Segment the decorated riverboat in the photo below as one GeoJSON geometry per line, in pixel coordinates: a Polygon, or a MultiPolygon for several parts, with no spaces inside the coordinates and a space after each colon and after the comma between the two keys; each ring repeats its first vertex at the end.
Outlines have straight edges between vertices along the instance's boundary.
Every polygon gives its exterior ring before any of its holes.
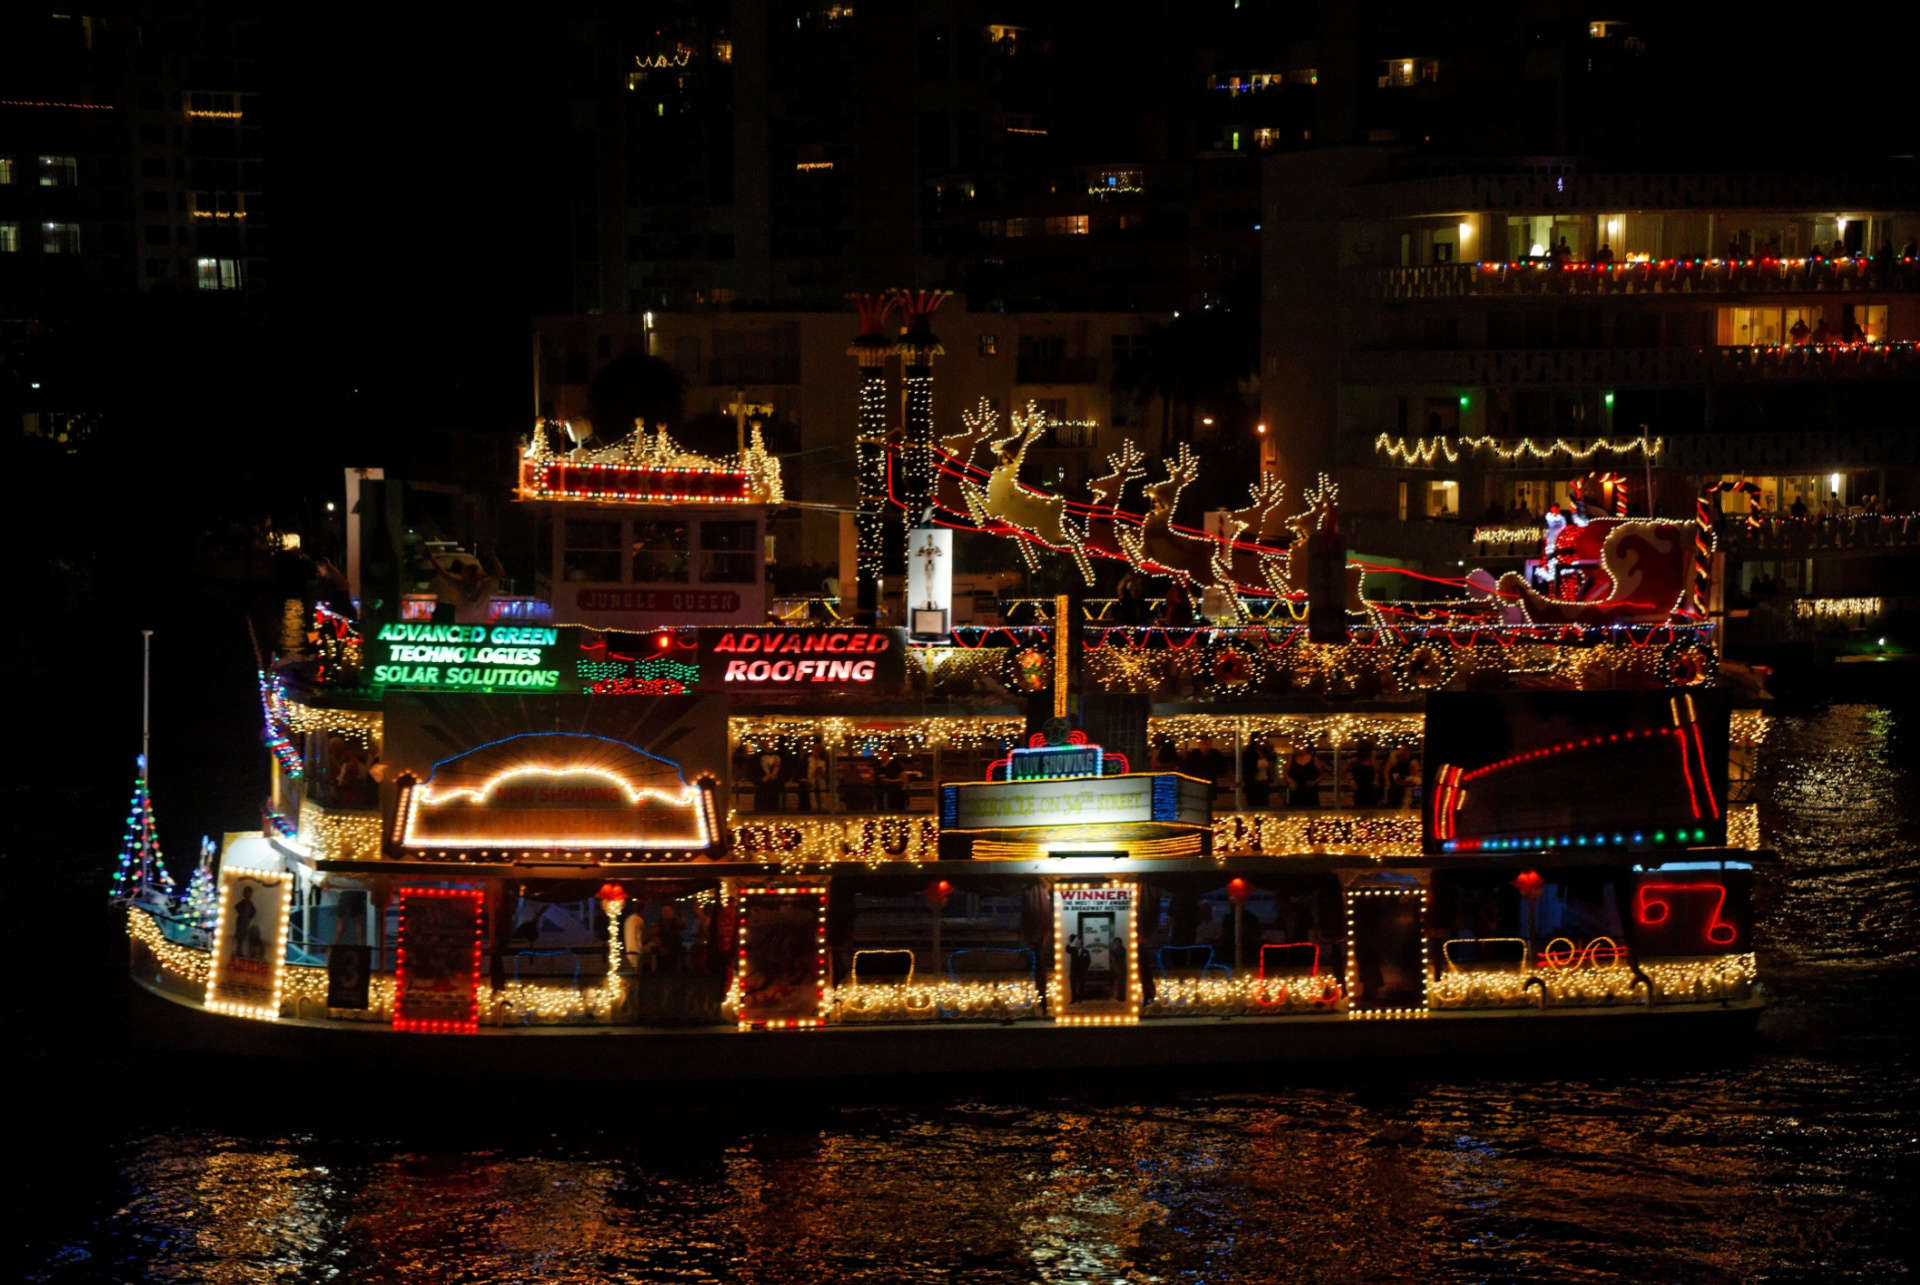
{"type": "Polygon", "coordinates": [[[1194,457],[1166,460],[1136,512],[1123,493],[1147,472],[1136,448],[1122,450],[1085,504],[1028,486],[1019,471],[1037,419],[973,414],[957,436],[931,432],[929,335],[908,298],[908,338],[892,345],[873,318],[854,348],[863,380],[854,594],[783,604],[767,595],[764,531],[782,501],[779,467],[755,435],[733,459],[702,459],[647,431],[605,448],[539,424],[519,459],[518,496],[549,526],[552,566],[541,594],[490,593],[477,573],[430,597],[375,571],[406,563],[378,481],[359,475],[352,600],[310,607],[303,645],[261,662],[261,814],[205,849],[183,892],[166,875],[142,774],[119,874],[141,1037],[180,1049],[461,1075],[654,1080],[1026,1070],[1726,1045],[1751,1033],[1760,1007],[1748,901],[1761,838],[1747,791],[1765,722],[1723,683],[1710,615],[1712,533],[1595,504],[1550,525],[1524,573],[1472,573],[1419,599],[1378,596],[1407,579],[1345,546],[1334,487],[1323,480],[1288,517],[1278,485],[1263,477],[1223,531],[1175,522],[1194,457]],[[1069,568],[1070,592],[999,602],[996,620],[953,623],[955,549],[991,537],[1014,540],[1034,564],[1069,568]],[[891,354],[906,361],[906,424],[891,432],[872,380],[891,354]],[[1109,598],[1095,588],[1117,570],[1133,582],[1109,598]],[[1168,605],[1139,596],[1141,582],[1168,586],[1168,605]]]}

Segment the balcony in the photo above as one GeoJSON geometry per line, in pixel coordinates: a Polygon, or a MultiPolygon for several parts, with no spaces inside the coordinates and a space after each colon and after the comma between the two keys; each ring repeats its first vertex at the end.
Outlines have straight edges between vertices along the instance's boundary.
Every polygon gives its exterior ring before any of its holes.
{"type": "Polygon", "coordinates": [[[1357,294],[1367,298],[1401,300],[1539,297],[1611,297],[1671,294],[1743,295],[1920,290],[1920,258],[1877,259],[1859,256],[1844,259],[1692,260],[1604,264],[1528,262],[1447,264],[1358,270],[1352,281],[1357,294]]]}
{"type": "Polygon", "coordinates": [[[1017,362],[1016,383],[1042,385],[1090,384],[1097,382],[1099,359],[1090,357],[1034,358],[1022,357],[1017,362]]]}
{"type": "Polygon", "coordinates": [[[1920,514],[1846,514],[1834,516],[1813,515],[1803,518],[1781,515],[1763,517],[1754,525],[1739,517],[1723,517],[1718,525],[1718,545],[1723,552],[1745,559],[1802,559],[1818,555],[1850,554],[1911,553],[1920,549],[1920,514]]]}
{"type": "Polygon", "coordinates": [[[1468,349],[1431,351],[1356,350],[1345,354],[1341,375],[1347,384],[1397,384],[1486,385],[1513,388],[1590,384],[1650,387],[1780,380],[1865,379],[1920,374],[1920,357],[1912,340],[1869,345],[1850,345],[1689,348],[1468,349]]]}

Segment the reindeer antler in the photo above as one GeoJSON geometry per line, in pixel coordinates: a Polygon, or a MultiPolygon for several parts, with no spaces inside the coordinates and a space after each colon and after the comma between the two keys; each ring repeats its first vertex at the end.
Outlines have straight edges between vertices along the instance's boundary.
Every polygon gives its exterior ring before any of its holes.
{"type": "Polygon", "coordinates": [[[1146,477],[1146,470],[1140,467],[1146,456],[1131,439],[1123,439],[1119,451],[1108,456],[1108,463],[1112,471],[1107,475],[1091,480],[1088,485],[1098,504],[1109,507],[1117,505],[1128,482],[1146,477]]]}
{"type": "Polygon", "coordinates": [[[963,411],[961,415],[963,431],[958,434],[944,436],[940,439],[941,449],[963,466],[969,463],[980,442],[988,437],[997,426],[998,414],[989,398],[982,397],[974,411],[963,411]]]}

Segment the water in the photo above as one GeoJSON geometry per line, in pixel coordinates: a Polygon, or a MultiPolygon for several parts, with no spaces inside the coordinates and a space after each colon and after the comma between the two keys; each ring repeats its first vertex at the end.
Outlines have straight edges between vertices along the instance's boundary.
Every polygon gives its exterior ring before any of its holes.
{"type": "Polygon", "coordinates": [[[1585,1065],[1549,1050],[1466,1077],[1177,1071],[1127,1082],[851,1086],[831,1097],[794,1085],[653,1090],[485,1090],[452,1097],[437,1083],[329,1083],[303,1072],[194,1072],[191,1082],[125,1055],[90,1021],[59,1027],[57,1013],[98,1012],[112,977],[49,977],[37,1017],[62,1034],[30,1049],[36,1094],[16,1115],[14,1238],[28,1281],[350,1281],[1079,1282],[1898,1279],[1909,1273],[1920,1159],[1913,989],[1920,978],[1914,710],[1843,705],[1775,720],[1759,784],[1764,828],[1782,854],[1755,897],[1762,971],[1775,997],[1762,1053],[1722,1064],[1585,1065]]]}

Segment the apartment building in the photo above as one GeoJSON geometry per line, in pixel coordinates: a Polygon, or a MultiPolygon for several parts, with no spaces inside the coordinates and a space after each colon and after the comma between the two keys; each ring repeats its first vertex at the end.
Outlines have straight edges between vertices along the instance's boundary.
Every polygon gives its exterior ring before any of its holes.
{"type": "MultiPolygon", "coordinates": [[[[1689,517],[1702,486],[1725,479],[1757,482],[1751,504],[1787,519],[1920,510],[1911,408],[1920,385],[1920,186],[1910,161],[1841,173],[1664,173],[1541,159],[1424,171],[1408,158],[1357,150],[1275,158],[1268,163],[1261,411],[1274,430],[1281,472],[1337,471],[1362,544],[1443,568],[1469,555],[1475,521],[1544,511],[1577,475],[1610,471],[1625,479],[1633,508],[1689,517]]],[[[1743,577],[1773,577],[1801,594],[1849,594],[1875,575],[1856,558],[1812,560],[1753,555],[1743,577]]],[[[1726,490],[1718,498],[1729,514],[1748,513],[1749,492],[1726,490]]]]}

